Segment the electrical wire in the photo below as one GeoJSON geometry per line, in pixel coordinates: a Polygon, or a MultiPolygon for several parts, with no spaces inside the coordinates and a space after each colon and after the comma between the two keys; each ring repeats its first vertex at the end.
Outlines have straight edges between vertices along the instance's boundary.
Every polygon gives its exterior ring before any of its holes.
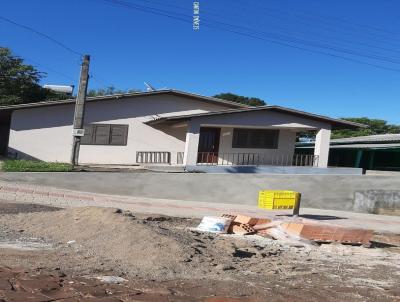
{"type": "MultiPolygon", "coordinates": [[[[396,71],[400,71],[400,69],[388,67],[359,60],[343,56],[322,51],[299,46],[290,44],[297,41],[277,41],[273,39],[267,39],[263,37],[258,36],[248,32],[242,32],[234,29],[224,28],[220,26],[216,26],[214,23],[224,24],[229,26],[236,27],[237,26],[223,22],[215,21],[204,21],[203,25],[216,29],[231,32],[236,34],[253,38],[284,46],[326,55],[333,57],[338,58],[371,66],[388,70],[396,71]]],[[[193,23],[189,18],[190,16],[182,14],[169,11],[162,10],[154,8],[131,3],[126,1],[116,0],[102,0],[105,2],[120,6],[126,7],[148,13],[165,16],[173,19],[188,23],[193,23]],[[181,16],[187,17],[188,19],[180,17],[181,16]]],[[[348,54],[357,56],[357,53],[350,53],[348,54]]],[[[372,58],[378,60],[381,58],[372,58]]]]}
{"type": "MultiPolygon", "coordinates": [[[[80,60],[82,59],[83,55],[83,54],[67,46],[67,45],[60,41],[55,39],[50,36],[35,29],[31,27],[18,23],[0,15],[0,19],[19,27],[25,29],[38,35],[60,46],[71,53],[75,55],[79,56],[80,60]]],[[[53,72],[71,80],[75,82],[77,80],[72,77],[56,70],[53,68],[44,65],[36,61],[29,58],[24,59],[32,62],[35,64],[42,66],[43,68],[53,72]]],[[[112,84],[106,84],[102,80],[100,81],[98,76],[92,73],[92,74],[91,78],[100,85],[105,87],[110,86],[112,86],[112,84]]],[[[80,66],[80,61],[79,64],[80,66]]]]}
{"type": "Polygon", "coordinates": [[[53,68],[38,62],[30,58],[24,57],[24,60],[30,62],[34,63],[33,64],[41,66],[44,69],[46,69],[61,76],[70,80],[74,82],[77,80],[73,78],[73,77],[66,74],[58,71],[54,69],[53,68]]]}
{"type": "MultiPolygon", "coordinates": [[[[354,25],[352,26],[370,30],[386,34],[400,36],[400,32],[395,32],[390,30],[377,27],[352,21],[347,19],[335,16],[323,14],[313,15],[310,16],[309,12],[302,10],[296,9],[297,12],[296,15],[302,18],[306,16],[312,19],[318,20],[318,22],[323,21],[323,22],[332,23],[339,26],[344,27],[351,28],[344,24],[354,25]]],[[[272,9],[279,12],[287,14],[287,12],[281,9],[275,7],[271,9],[271,6],[266,7],[262,5],[261,6],[259,1],[256,1],[259,7],[264,8],[269,11],[272,9]]],[[[246,4],[248,5],[248,1],[246,0],[246,4]]],[[[267,2],[263,1],[262,3],[264,4],[267,2]]],[[[233,3],[238,4],[238,1],[233,3]]]]}
{"type": "MultiPolygon", "coordinates": [[[[278,19],[281,23],[283,18],[293,18],[297,19],[296,24],[303,24],[314,29],[317,27],[321,30],[325,30],[331,32],[338,32],[345,35],[350,36],[354,35],[354,32],[348,32],[348,30],[352,28],[344,27],[343,29],[343,24],[339,23],[326,22],[324,19],[320,20],[316,23],[313,21],[314,17],[308,15],[301,17],[295,14],[289,14],[285,11],[271,8],[266,9],[261,6],[257,6],[261,11],[263,16],[269,16],[278,19]]],[[[366,35],[369,40],[390,45],[395,47],[399,47],[399,44],[393,43],[394,39],[400,41],[400,39],[396,38],[391,38],[387,41],[387,37],[381,37],[375,33],[363,32],[358,31],[357,34],[366,35]]],[[[244,11],[248,11],[253,13],[255,12],[248,9],[248,5],[242,6],[238,6],[238,2],[231,2],[237,7],[240,12],[244,11]]]]}
{"type": "MultiPolygon", "coordinates": [[[[361,56],[366,58],[384,61],[392,63],[399,64],[400,62],[395,59],[386,56],[378,55],[374,55],[361,53],[353,50],[345,49],[340,47],[323,44],[316,42],[308,41],[303,39],[299,39],[258,30],[246,27],[239,26],[223,22],[212,20],[208,20],[212,23],[214,22],[226,26],[234,27],[244,30],[249,31],[257,31],[267,35],[271,38],[280,40],[284,42],[295,43],[299,43],[308,46],[326,49],[344,53],[351,55],[361,56]]],[[[164,14],[168,11],[155,8],[147,7],[125,1],[113,0],[106,0],[104,1],[116,3],[120,5],[126,6],[130,6],[137,9],[143,9],[149,12],[149,9],[164,14]]],[[[189,18],[190,16],[184,14],[178,13],[174,13],[189,18]]],[[[155,1],[144,0],[140,0],[142,1],[151,2],[155,1]]],[[[170,14],[167,16],[171,16],[170,14]]]]}
{"type": "MultiPolygon", "coordinates": [[[[365,46],[365,47],[378,49],[390,52],[399,53],[400,55],[400,50],[391,48],[377,46],[372,44],[355,41],[336,37],[323,35],[315,32],[314,29],[314,35],[321,37],[326,40],[329,39],[329,43],[334,46],[331,41],[335,39],[340,42],[343,42],[347,44],[355,44],[361,46],[365,46]]],[[[152,0],[138,0],[140,1],[154,4],[164,6],[176,8],[182,10],[187,10],[187,8],[181,6],[173,5],[168,3],[152,0]]],[[[224,17],[233,15],[231,13],[222,15],[214,12],[209,10],[203,10],[205,15],[211,15],[219,17],[224,17]]],[[[287,26],[285,27],[280,24],[278,25],[274,24],[272,25],[276,27],[282,29],[287,32],[289,28],[287,26]]],[[[254,17],[250,21],[246,19],[246,24],[251,23],[255,23],[254,17]]],[[[242,14],[236,14],[240,19],[244,19],[242,14]]],[[[379,55],[379,53],[375,51],[370,51],[372,54],[379,55]]],[[[243,12],[243,8],[240,8],[240,11],[243,12]]],[[[277,17],[274,14],[273,17],[277,17]]],[[[269,18],[268,21],[272,21],[269,18]]],[[[298,29],[296,26],[296,32],[298,29]]],[[[308,30],[306,33],[310,33],[308,30]]],[[[238,19],[236,17],[235,21],[238,19]]],[[[280,17],[278,17],[280,21],[280,17]]]]}
{"type": "Polygon", "coordinates": [[[68,51],[72,53],[81,57],[84,55],[81,53],[75,50],[74,50],[63,43],[55,39],[48,35],[38,31],[31,27],[18,23],[7,18],[2,16],[0,16],[0,19],[4,21],[24,29],[34,33],[58,45],[68,51]]]}

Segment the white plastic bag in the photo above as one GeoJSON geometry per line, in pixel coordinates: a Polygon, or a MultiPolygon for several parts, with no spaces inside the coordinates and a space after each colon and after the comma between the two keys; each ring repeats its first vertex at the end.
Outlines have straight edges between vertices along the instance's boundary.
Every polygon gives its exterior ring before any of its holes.
{"type": "Polygon", "coordinates": [[[197,228],[197,230],[202,231],[217,233],[227,233],[229,227],[232,222],[232,220],[228,218],[221,217],[205,216],[197,228]]]}

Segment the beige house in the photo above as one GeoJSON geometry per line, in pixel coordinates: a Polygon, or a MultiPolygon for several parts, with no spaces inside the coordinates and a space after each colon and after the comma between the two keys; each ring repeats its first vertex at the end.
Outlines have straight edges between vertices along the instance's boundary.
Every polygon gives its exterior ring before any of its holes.
{"type": "MultiPolygon", "coordinates": [[[[113,164],[124,165],[147,164],[161,164],[186,166],[207,165],[258,165],[327,167],[331,130],[336,129],[360,127],[358,124],[277,106],[252,107],[219,99],[173,90],[160,90],[156,91],[87,98],[85,118],[85,132],[80,150],[79,164],[113,164]],[[295,155],[296,132],[317,131],[314,155],[295,155]]],[[[60,101],[55,101],[0,107],[0,113],[11,112],[10,132],[8,144],[9,155],[19,158],[32,158],[45,161],[69,162],[71,157],[74,105],[75,99],[60,101]]]]}

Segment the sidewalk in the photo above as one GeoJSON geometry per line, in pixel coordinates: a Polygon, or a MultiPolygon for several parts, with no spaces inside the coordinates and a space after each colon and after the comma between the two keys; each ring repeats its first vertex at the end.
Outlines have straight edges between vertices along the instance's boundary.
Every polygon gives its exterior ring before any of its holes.
{"type": "MultiPolygon", "coordinates": [[[[276,218],[291,214],[291,211],[270,211],[259,209],[256,204],[252,205],[245,205],[188,201],[165,199],[153,199],[149,198],[101,194],[61,189],[56,188],[11,182],[0,182],[0,201],[32,203],[42,204],[63,207],[74,207],[91,206],[119,208],[139,213],[150,213],[186,217],[201,217],[207,215],[219,215],[225,213],[230,213],[234,214],[238,213],[263,218],[276,218]]],[[[343,226],[371,229],[380,232],[385,232],[400,233],[400,217],[396,216],[375,215],[341,211],[315,209],[309,208],[301,208],[300,215],[306,218],[318,220],[326,223],[343,226]]]]}

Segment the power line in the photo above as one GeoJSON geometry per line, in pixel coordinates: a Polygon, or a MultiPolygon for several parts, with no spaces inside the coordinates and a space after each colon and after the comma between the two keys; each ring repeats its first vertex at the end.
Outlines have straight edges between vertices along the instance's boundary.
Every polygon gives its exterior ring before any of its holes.
{"type": "MultiPolygon", "coordinates": [[[[376,55],[367,54],[357,51],[336,46],[332,46],[327,44],[322,44],[319,42],[309,41],[302,39],[294,38],[269,32],[261,31],[256,29],[230,24],[229,23],[212,20],[210,18],[209,22],[214,23],[220,24],[224,26],[235,27],[243,30],[250,31],[256,31],[268,35],[270,38],[279,40],[285,42],[302,44],[302,45],[331,50],[351,55],[365,57],[370,59],[379,60],[391,63],[399,64],[400,62],[390,57],[380,55],[376,55]]],[[[115,0],[105,0],[105,1],[117,3],[117,4],[126,6],[130,6],[137,9],[143,9],[156,11],[165,14],[167,11],[155,8],[149,7],[144,6],[127,2],[115,0]]],[[[190,16],[180,13],[172,12],[176,15],[177,14],[189,18],[190,16]]],[[[144,0],[140,0],[152,3],[156,1],[144,0]]]]}
{"type": "Polygon", "coordinates": [[[92,73],[90,73],[90,79],[92,79],[96,82],[101,86],[106,87],[104,88],[109,87],[114,87],[114,85],[110,83],[105,83],[109,81],[107,81],[100,77],[96,74],[92,73]]]}
{"type": "MultiPolygon", "coordinates": [[[[300,23],[313,28],[313,30],[316,26],[320,29],[325,30],[331,32],[338,32],[342,34],[349,35],[354,35],[354,29],[353,32],[348,32],[349,27],[343,26],[343,23],[328,22],[324,19],[320,20],[316,23],[312,20],[317,18],[307,15],[299,18],[299,15],[293,14],[289,14],[285,11],[274,9],[268,8],[267,10],[264,6],[254,5],[262,11],[263,16],[267,15],[273,18],[275,18],[282,22],[282,18],[293,17],[297,19],[296,24],[300,23]]],[[[394,46],[395,47],[399,47],[399,44],[393,43],[393,40],[400,40],[400,39],[396,38],[391,38],[390,41],[384,40],[388,37],[379,37],[376,33],[372,34],[371,33],[361,32],[363,35],[367,35],[369,40],[394,46]]],[[[246,10],[249,11],[246,6],[238,6],[238,3],[232,2],[232,4],[236,4],[240,11],[246,10]]],[[[360,32],[356,33],[360,34],[360,32]]]]}
{"type": "MultiPolygon", "coordinates": [[[[203,22],[204,25],[212,28],[220,30],[227,31],[240,35],[249,37],[284,46],[293,48],[325,55],[346,60],[380,68],[388,70],[396,71],[400,71],[400,69],[393,68],[371,63],[343,56],[322,51],[294,45],[289,43],[296,43],[296,41],[278,41],[257,36],[251,33],[244,33],[239,31],[220,27],[213,24],[213,22],[223,24],[230,26],[237,27],[237,26],[226,23],[210,20],[208,24],[203,22]]],[[[188,19],[175,16],[178,15],[182,15],[185,17],[191,17],[180,13],[176,13],[169,11],[162,10],[154,8],[131,3],[129,2],[118,0],[102,0],[111,4],[115,4],[148,13],[165,16],[173,19],[188,23],[193,23],[188,19]]],[[[347,53],[353,55],[359,55],[356,53],[347,53]]],[[[378,60],[381,58],[372,58],[378,60]]]]}
{"type": "MultiPolygon", "coordinates": [[[[345,27],[350,28],[350,27],[343,24],[344,23],[355,26],[356,27],[363,28],[383,33],[387,34],[400,36],[400,32],[396,32],[378,27],[351,21],[347,19],[335,16],[323,14],[317,14],[319,15],[315,15],[311,16],[311,19],[317,19],[321,21],[330,23],[339,24],[343,27],[345,27]],[[335,21],[329,21],[329,19],[333,20],[337,20],[335,21]],[[338,21],[341,23],[336,23],[336,21],[338,21]]],[[[296,9],[296,11],[301,12],[296,14],[299,16],[305,16],[309,17],[309,12],[302,10],[296,9]]],[[[288,15],[286,11],[274,7],[273,10],[278,11],[284,13],[288,15]]],[[[271,10],[271,6],[270,5],[267,9],[265,6],[259,5],[258,6],[258,7],[263,8],[263,7],[269,11],[271,10]]],[[[259,2],[256,3],[259,4],[259,2]]]]}
{"type": "MultiPolygon", "coordinates": [[[[332,39],[343,42],[346,44],[355,44],[360,46],[364,46],[370,48],[374,48],[390,52],[400,53],[400,49],[393,49],[385,47],[381,47],[376,45],[341,38],[323,35],[317,32],[313,34],[320,37],[325,40],[329,39],[329,43],[335,47],[342,47],[340,46],[335,46],[335,44],[332,44],[332,39]]],[[[152,0],[138,0],[140,1],[154,4],[164,6],[176,8],[182,10],[187,10],[187,7],[184,7],[163,2],[152,0]]],[[[216,13],[211,12],[208,10],[204,10],[206,15],[212,15],[220,17],[232,16],[231,12],[224,14],[224,15],[216,13]]],[[[289,27],[283,27],[280,22],[278,26],[276,24],[272,25],[287,32],[288,32],[289,27]]],[[[370,51],[370,53],[379,56],[382,55],[375,51],[370,51]]],[[[243,19],[243,16],[239,14],[235,15],[243,19]]],[[[255,23],[253,17],[250,21],[251,23],[255,23]]],[[[246,20],[246,24],[248,24],[250,20],[246,20]]],[[[307,40],[303,39],[304,43],[307,40]]],[[[306,42],[316,43],[311,41],[306,42]]],[[[277,17],[274,14],[273,17],[277,17]]],[[[270,21],[272,19],[267,19],[270,21]]],[[[243,8],[240,9],[243,11],[243,8]]],[[[217,22],[219,21],[214,21],[217,22]]],[[[308,33],[310,32],[305,32],[308,33]]]]}
{"type": "MultiPolygon", "coordinates": [[[[332,41],[336,40],[338,43],[342,42],[345,44],[352,44],[369,48],[373,48],[381,50],[388,52],[391,52],[400,54],[400,50],[376,45],[368,43],[361,42],[354,39],[352,40],[319,33],[316,28],[312,28],[310,32],[310,30],[303,31],[303,33],[313,35],[317,37],[321,38],[326,41],[327,39],[333,46],[332,41]]],[[[258,25],[265,25],[272,26],[278,29],[282,30],[287,33],[292,34],[292,32],[289,33],[290,29],[287,25],[283,26],[281,21],[278,26],[271,18],[265,19],[273,23],[272,24],[264,22],[256,22],[259,21],[264,21],[253,18],[249,20],[243,20],[246,24],[250,23],[258,25]]],[[[211,12],[204,10],[206,15],[213,15],[221,17],[226,17],[237,16],[241,19],[243,19],[243,15],[235,13],[229,12],[229,14],[224,14],[224,15],[211,12]]],[[[301,28],[296,27],[296,32],[301,34],[301,28]]],[[[380,55],[375,51],[371,51],[371,53],[380,55]]],[[[143,1],[149,2],[151,1],[145,0],[140,0],[143,1]]],[[[235,21],[239,19],[235,18],[235,21]]]]}
{"type": "Polygon", "coordinates": [[[69,79],[73,81],[74,82],[77,80],[73,78],[73,77],[66,74],[58,71],[54,69],[53,68],[38,62],[32,59],[24,57],[25,62],[26,61],[29,61],[37,65],[41,66],[41,67],[59,75],[69,79]]]}
{"type": "MultiPolygon", "coordinates": [[[[75,55],[79,56],[80,60],[83,56],[83,54],[67,46],[67,45],[60,41],[55,39],[50,36],[35,29],[31,27],[18,23],[7,18],[2,16],[0,16],[0,20],[1,19],[9,23],[19,27],[25,29],[38,35],[60,46],[66,50],[74,54],[75,55]]],[[[70,79],[75,82],[77,80],[63,73],[58,71],[53,68],[46,66],[38,62],[31,59],[25,59],[32,62],[35,64],[40,65],[46,69],[62,76],[70,79]]],[[[110,86],[99,80],[99,76],[92,74],[92,79],[99,84],[105,87],[110,86]]]]}
{"type": "Polygon", "coordinates": [[[84,55],[79,52],[74,50],[63,43],[59,41],[44,33],[38,31],[31,27],[18,23],[7,18],[2,16],[0,16],[0,20],[1,19],[4,21],[24,29],[34,33],[58,45],[68,51],[72,53],[81,57],[84,55]]]}

